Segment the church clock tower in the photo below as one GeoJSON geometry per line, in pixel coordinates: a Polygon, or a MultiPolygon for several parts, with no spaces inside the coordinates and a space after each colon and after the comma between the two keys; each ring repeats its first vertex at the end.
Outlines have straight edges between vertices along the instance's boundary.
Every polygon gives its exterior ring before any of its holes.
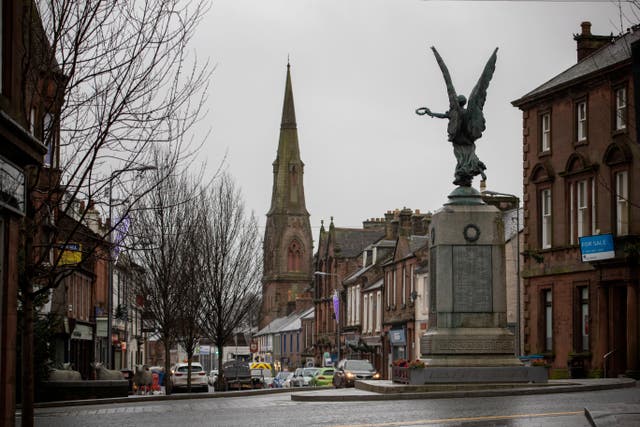
{"type": "Polygon", "coordinates": [[[276,318],[288,315],[295,307],[296,298],[307,292],[311,284],[313,276],[312,251],[312,237],[309,216],[305,203],[303,180],[304,164],[300,158],[297,129],[291,80],[290,64],[287,64],[287,73],[277,156],[273,164],[273,184],[271,206],[267,214],[264,243],[263,297],[260,324],[261,329],[276,318]]]}

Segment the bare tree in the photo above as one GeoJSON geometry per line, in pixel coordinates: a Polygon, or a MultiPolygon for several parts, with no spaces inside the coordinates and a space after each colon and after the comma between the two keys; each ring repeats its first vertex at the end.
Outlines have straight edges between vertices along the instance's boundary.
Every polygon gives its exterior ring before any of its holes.
{"type": "Polygon", "coordinates": [[[147,189],[127,173],[143,170],[148,161],[151,147],[162,146],[171,151],[173,165],[196,149],[182,143],[200,117],[210,74],[209,66],[189,59],[189,42],[206,8],[206,1],[148,0],[131,2],[114,0],[82,1],[78,0],[22,1],[24,23],[20,95],[24,98],[23,111],[33,135],[49,148],[44,164],[29,172],[26,192],[31,195],[22,235],[22,270],[19,282],[23,334],[22,423],[27,426],[33,425],[34,370],[33,365],[33,329],[35,302],[55,288],[75,269],[86,267],[86,261],[99,254],[98,248],[110,247],[110,236],[120,221],[109,221],[105,227],[99,228],[94,244],[83,246],[83,261],[73,266],[61,264],[62,247],[77,240],[79,231],[85,224],[91,208],[112,212],[113,190],[130,195],[115,208],[123,219],[147,189]],[[76,219],[76,225],[69,228],[56,227],[56,220],[65,216],[76,219]]]}
{"type": "Polygon", "coordinates": [[[202,289],[203,283],[199,260],[199,246],[194,244],[200,237],[200,226],[208,213],[202,207],[199,197],[191,200],[188,219],[189,225],[186,238],[187,244],[180,255],[183,260],[180,264],[182,268],[182,275],[178,305],[176,311],[178,319],[177,324],[177,342],[183,348],[187,355],[188,368],[187,373],[187,391],[191,393],[192,381],[192,360],[197,346],[202,336],[202,331],[200,327],[200,320],[204,309],[202,289]]]}
{"type": "Polygon", "coordinates": [[[195,274],[193,261],[189,259],[193,253],[193,230],[197,190],[187,173],[166,175],[166,170],[171,169],[171,165],[166,163],[159,165],[155,174],[148,179],[156,181],[153,191],[147,193],[140,203],[140,208],[133,213],[131,223],[133,245],[138,249],[132,252],[135,259],[145,272],[146,280],[141,281],[137,292],[145,297],[144,308],[144,316],[152,319],[165,352],[165,381],[167,393],[171,393],[170,376],[170,349],[180,340],[190,346],[184,338],[187,329],[183,323],[188,320],[189,311],[184,305],[192,303],[189,298],[193,291],[193,278],[195,274]]]}
{"type": "MultiPolygon", "coordinates": [[[[229,341],[237,327],[245,326],[250,314],[259,300],[262,258],[262,248],[255,217],[246,215],[240,193],[236,188],[232,179],[227,175],[223,175],[208,194],[203,196],[203,207],[207,210],[206,220],[201,229],[199,242],[201,266],[201,277],[204,282],[203,295],[204,311],[200,320],[203,333],[210,338],[218,350],[218,354],[222,356],[225,343],[229,341]]],[[[224,373],[222,367],[222,357],[218,361],[218,382],[224,381],[224,373]]]]}

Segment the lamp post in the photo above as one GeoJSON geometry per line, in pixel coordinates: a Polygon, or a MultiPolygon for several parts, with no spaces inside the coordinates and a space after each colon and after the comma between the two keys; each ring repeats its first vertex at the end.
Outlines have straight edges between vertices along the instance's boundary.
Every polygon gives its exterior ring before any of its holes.
{"type": "Polygon", "coordinates": [[[520,230],[519,212],[520,208],[520,200],[518,196],[511,194],[497,192],[486,190],[481,193],[496,197],[503,197],[515,199],[516,203],[516,231],[515,235],[516,241],[516,313],[516,355],[519,356],[522,354],[521,347],[521,310],[520,303],[521,299],[520,278],[520,238],[519,234],[520,230]]]}
{"type": "Polygon", "coordinates": [[[109,181],[109,208],[108,206],[109,227],[108,240],[110,245],[109,249],[108,276],[107,309],[107,365],[109,369],[113,369],[113,350],[112,333],[113,311],[113,270],[114,264],[113,247],[111,247],[113,243],[113,233],[114,229],[112,219],[113,209],[113,182],[121,173],[135,171],[142,173],[151,170],[156,170],[157,166],[143,165],[143,166],[119,169],[112,172],[109,181]]]}
{"type": "MultiPolygon", "coordinates": [[[[340,345],[340,323],[339,319],[340,313],[340,304],[339,295],[337,285],[332,298],[336,324],[336,341],[337,355],[337,359],[336,363],[340,361],[341,352],[340,345]]],[[[313,275],[322,276],[333,276],[337,277],[338,275],[334,273],[328,273],[319,271],[315,271],[313,275]]]]}

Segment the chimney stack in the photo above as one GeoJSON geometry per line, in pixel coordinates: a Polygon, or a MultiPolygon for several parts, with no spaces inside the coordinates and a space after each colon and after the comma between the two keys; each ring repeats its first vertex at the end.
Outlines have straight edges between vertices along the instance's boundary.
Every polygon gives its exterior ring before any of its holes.
{"type": "Polygon", "coordinates": [[[612,38],[612,35],[608,36],[594,35],[591,32],[591,22],[587,21],[581,22],[581,33],[573,35],[577,45],[577,61],[579,62],[586,58],[605,45],[611,42],[612,38]]]}

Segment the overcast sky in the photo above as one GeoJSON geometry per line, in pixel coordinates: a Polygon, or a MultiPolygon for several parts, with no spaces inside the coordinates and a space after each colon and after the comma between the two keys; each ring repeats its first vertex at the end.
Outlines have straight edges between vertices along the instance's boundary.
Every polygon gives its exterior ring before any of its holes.
{"type": "MultiPolygon", "coordinates": [[[[209,93],[208,114],[201,130],[211,129],[203,154],[212,169],[227,152],[227,168],[241,188],[247,206],[263,226],[270,202],[273,179],[272,164],[276,156],[288,56],[290,60],[301,157],[305,164],[304,179],[306,202],[315,241],[322,218],[327,226],[332,215],[337,227],[360,227],[365,218],[382,217],[387,210],[409,208],[432,212],[440,208],[453,188],[455,160],[446,132],[447,121],[417,116],[414,109],[425,105],[440,113],[449,105],[443,78],[429,47],[435,45],[449,68],[457,92],[468,97],[493,49],[499,47],[497,64],[484,109],[487,126],[482,138],[476,142],[478,156],[487,166],[487,190],[522,195],[522,115],[510,103],[575,63],[576,51],[573,35],[580,32],[580,22],[591,21],[593,34],[620,33],[618,2],[429,1],[411,0],[216,0],[201,25],[194,45],[199,57],[208,57],[215,66],[209,93]]],[[[627,27],[632,16],[626,10],[622,26],[627,27]]],[[[479,176],[472,185],[479,189],[479,176]]]]}

